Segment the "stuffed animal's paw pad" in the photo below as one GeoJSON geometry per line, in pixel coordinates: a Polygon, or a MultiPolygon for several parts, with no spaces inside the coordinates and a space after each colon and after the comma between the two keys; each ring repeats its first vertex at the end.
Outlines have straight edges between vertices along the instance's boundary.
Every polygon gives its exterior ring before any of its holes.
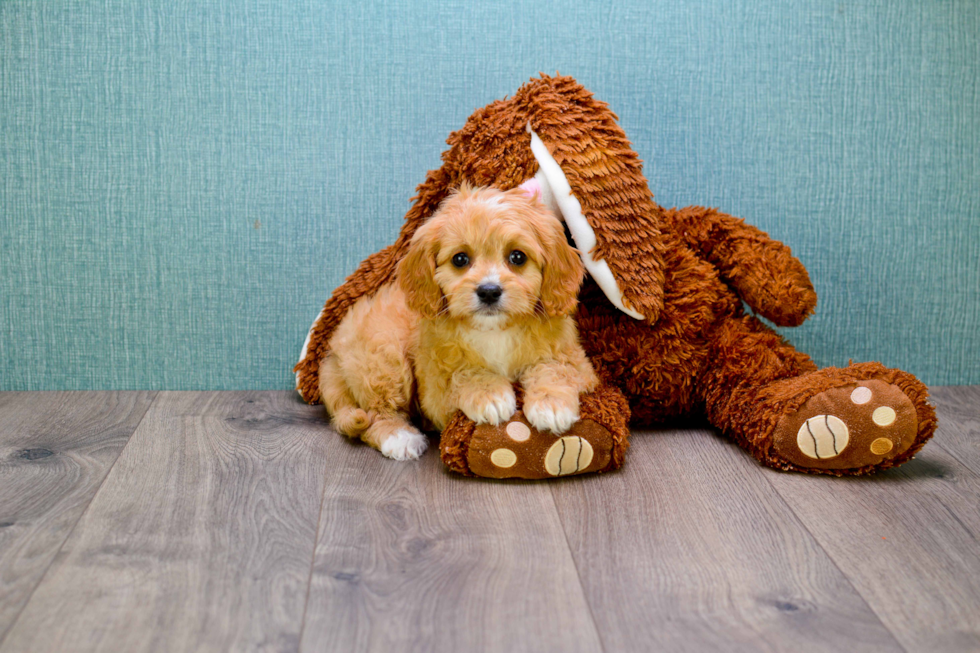
{"type": "Polygon", "coordinates": [[[549,449],[544,461],[546,471],[553,476],[560,476],[578,473],[590,466],[594,456],[594,450],[588,440],[578,436],[567,436],[559,438],[549,449]]]}
{"type": "Polygon", "coordinates": [[[849,442],[849,432],[845,422],[833,415],[822,414],[807,419],[797,432],[797,445],[802,453],[811,458],[822,460],[838,456],[847,446],[849,442]]]}

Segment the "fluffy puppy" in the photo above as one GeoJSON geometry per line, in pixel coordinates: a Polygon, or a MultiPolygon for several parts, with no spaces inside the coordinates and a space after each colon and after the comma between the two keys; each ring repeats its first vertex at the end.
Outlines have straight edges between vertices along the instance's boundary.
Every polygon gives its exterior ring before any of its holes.
{"type": "Polygon", "coordinates": [[[439,209],[414,235],[407,254],[398,265],[395,282],[381,288],[376,295],[358,301],[339,325],[320,368],[320,395],[339,433],[359,437],[392,459],[415,459],[426,449],[427,439],[411,423],[412,408],[417,404],[428,421],[441,432],[457,409],[476,422],[497,425],[509,420],[517,409],[513,383],[524,386],[524,415],[537,430],[563,433],[579,419],[579,394],[594,389],[598,380],[579,343],[573,315],[584,271],[581,261],[567,241],[560,221],[535,196],[520,188],[505,192],[465,187],[448,198],[439,209]]]}
{"type": "Polygon", "coordinates": [[[509,420],[517,409],[513,384],[518,381],[525,390],[524,414],[535,428],[561,434],[579,419],[579,394],[593,389],[598,380],[580,344],[573,316],[584,271],[580,258],[567,242],[562,223],[534,196],[519,188],[508,192],[464,187],[441,206],[439,211],[417,231],[396,273],[409,307],[420,315],[415,367],[421,411],[441,431],[458,408],[476,423],[500,424],[509,420]]]}

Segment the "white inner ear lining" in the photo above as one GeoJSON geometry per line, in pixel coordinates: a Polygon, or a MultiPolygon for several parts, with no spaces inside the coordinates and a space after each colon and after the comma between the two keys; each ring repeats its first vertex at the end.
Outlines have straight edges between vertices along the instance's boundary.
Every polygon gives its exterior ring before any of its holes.
{"type": "MultiPolygon", "coordinates": [[[[321,318],[325,309],[324,307],[320,312],[310,328],[303,344],[299,360],[300,362],[306,359],[308,351],[309,344],[311,340],[314,328],[321,318]]],[[[302,392],[300,389],[300,372],[296,372],[295,375],[297,392],[302,396],[302,392]]]]}
{"type": "Polygon", "coordinates": [[[585,268],[600,287],[611,303],[624,313],[638,320],[643,320],[645,316],[626,306],[619,285],[605,260],[594,260],[591,253],[597,242],[594,231],[582,213],[581,204],[574,195],[563,171],[547,149],[543,142],[528,123],[527,130],[531,135],[531,149],[539,167],[535,177],[541,187],[541,200],[557,215],[564,220],[578,249],[585,268]]]}

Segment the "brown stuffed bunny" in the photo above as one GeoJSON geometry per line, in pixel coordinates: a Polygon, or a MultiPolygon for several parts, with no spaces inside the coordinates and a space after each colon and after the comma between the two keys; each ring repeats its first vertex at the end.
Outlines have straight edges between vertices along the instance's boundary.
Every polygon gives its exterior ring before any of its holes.
{"type": "Polygon", "coordinates": [[[582,343],[603,385],[581,399],[581,420],[562,437],[533,430],[519,410],[507,425],[478,425],[458,412],[441,436],[443,462],[459,473],[490,477],[542,478],[619,468],[624,461],[629,426],[648,426],[699,414],[766,465],[780,469],[840,475],[868,473],[907,462],[933,434],[937,423],[924,386],[913,375],[872,362],[820,369],[742,306],[742,302],[778,326],[798,326],[813,312],[817,299],[805,269],[786,246],[740,220],[707,208],[662,209],[653,200],[637,156],[609,108],[570,77],[542,77],[525,84],[516,95],[475,111],[461,130],[449,135],[441,169],[431,171],[419,189],[396,243],[366,259],[327,302],[311,330],[296,370],[298,391],[311,403],[319,400],[318,370],[333,330],[357,300],[390,282],[413,234],[451,191],[465,182],[509,190],[535,177],[548,204],[563,218],[589,273],[580,291],[577,321],[582,343]]]}

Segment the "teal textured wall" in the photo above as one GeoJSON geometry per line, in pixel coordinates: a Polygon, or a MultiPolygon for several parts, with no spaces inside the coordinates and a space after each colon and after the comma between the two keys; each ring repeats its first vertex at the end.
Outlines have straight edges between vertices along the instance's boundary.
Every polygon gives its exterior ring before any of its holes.
{"type": "Polygon", "coordinates": [[[612,106],[643,160],[657,200],[664,205],[707,204],[740,216],[789,244],[809,269],[821,299],[815,318],[786,335],[824,365],[874,359],[915,372],[931,385],[980,382],[980,2],[959,2],[651,2],[499,2],[493,6],[456,0],[135,2],[1,2],[0,18],[0,389],[164,388],[185,389],[287,388],[306,331],[331,290],[366,256],[392,242],[415,187],[438,162],[446,138],[474,109],[513,92],[538,71],[572,74],[612,106]]]}

